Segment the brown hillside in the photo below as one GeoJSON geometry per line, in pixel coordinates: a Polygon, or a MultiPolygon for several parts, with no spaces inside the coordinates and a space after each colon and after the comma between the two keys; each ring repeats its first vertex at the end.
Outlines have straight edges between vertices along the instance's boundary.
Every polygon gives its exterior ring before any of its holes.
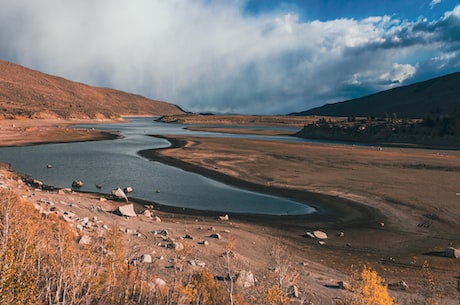
{"type": "Polygon", "coordinates": [[[165,102],[152,100],[139,95],[132,94],[107,88],[98,88],[75,82],[26,68],[16,64],[0,60],[0,118],[78,118],[114,118],[124,115],[147,115],[154,116],[178,114],[184,113],[181,109],[175,105],[165,102]]]}
{"type": "Polygon", "coordinates": [[[363,97],[341,102],[330,104],[293,114],[294,115],[350,116],[373,117],[383,117],[385,113],[391,116],[395,115],[400,118],[424,118],[428,116],[432,116],[437,117],[443,115],[455,116],[460,114],[460,105],[459,101],[460,91],[460,72],[458,72],[409,85],[395,88],[363,97]]]}

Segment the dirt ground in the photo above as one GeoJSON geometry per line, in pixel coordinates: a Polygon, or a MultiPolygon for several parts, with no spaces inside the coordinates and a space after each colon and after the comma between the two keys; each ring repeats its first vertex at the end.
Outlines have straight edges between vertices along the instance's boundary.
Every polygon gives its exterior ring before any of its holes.
{"type": "MultiPolygon", "coordinates": [[[[108,225],[125,229],[130,259],[149,252],[154,258],[154,272],[167,281],[172,278],[171,265],[181,261],[188,268],[200,268],[191,266],[193,260],[201,261],[216,275],[226,274],[221,253],[231,246],[235,254],[232,267],[236,270],[251,270],[257,278],[261,287],[273,281],[277,264],[275,252],[281,252],[282,264],[288,267],[305,300],[311,300],[316,304],[330,304],[334,298],[343,297],[346,292],[337,288],[337,282],[346,279],[352,264],[366,263],[372,266],[389,282],[405,281],[410,287],[407,291],[390,291],[400,300],[412,299],[423,291],[422,264],[427,261],[435,278],[444,304],[457,304],[456,277],[460,272],[459,260],[445,258],[440,254],[449,246],[460,247],[460,215],[458,208],[460,201],[460,151],[355,146],[290,143],[221,138],[188,138],[176,136],[170,141],[175,145],[170,149],[143,153],[143,155],[246,188],[281,195],[303,201],[317,208],[318,212],[310,216],[274,217],[231,215],[228,221],[220,221],[217,214],[195,213],[136,203],[138,213],[148,209],[162,221],[142,215],[132,218],[124,218],[111,213],[120,203],[107,200],[96,194],[72,193],[68,194],[39,190],[22,183],[5,168],[1,169],[0,183],[43,208],[75,213],[79,218],[94,217],[108,225]],[[324,245],[319,245],[319,240],[305,237],[305,232],[320,229],[329,235],[324,245]],[[178,252],[164,246],[171,240],[180,241],[187,246],[185,252],[178,252]],[[168,230],[168,238],[155,233],[168,230]],[[221,239],[211,238],[212,233],[220,233],[221,239]]],[[[40,121],[31,123],[26,121],[0,122],[1,145],[21,145],[35,143],[94,139],[95,132],[68,129],[66,123],[40,121]]],[[[250,290],[239,289],[244,294],[251,294],[250,290]]],[[[108,137],[103,133],[97,133],[97,137],[108,137]]]]}

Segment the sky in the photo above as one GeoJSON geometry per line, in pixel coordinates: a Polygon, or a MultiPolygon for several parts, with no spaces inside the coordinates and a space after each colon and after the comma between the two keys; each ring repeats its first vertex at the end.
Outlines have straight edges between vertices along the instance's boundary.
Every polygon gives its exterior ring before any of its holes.
{"type": "Polygon", "coordinates": [[[260,0],[97,0],[64,1],[60,0],[0,0],[0,59],[10,61],[37,70],[94,86],[109,87],[176,104],[188,111],[251,114],[287,114],[357,97],[451,73],[460,71],[460,4],[455,0],[296,0],[282,1],[260,0]]]}

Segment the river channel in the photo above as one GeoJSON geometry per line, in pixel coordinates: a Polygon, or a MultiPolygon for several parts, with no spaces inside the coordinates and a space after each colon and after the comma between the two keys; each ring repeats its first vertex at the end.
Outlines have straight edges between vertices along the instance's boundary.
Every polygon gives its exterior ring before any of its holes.
{"type": "Polygon", "coordinates": [[[148,160],[138,155],[139,150],[169,147],[170,143],[163,139],[150,136],[151,135],[161,135],[184,134],[202,136],[247,137],[271,140],[303,141],[292,137],[277,137],[201,132],[186,130],[184,125],[157,122],[152,118],[131,118],[128,123],[100,125],[81,125],[77,127],[95,128],[112,131],[119,131],[123,137],[118,139],[111,140],[71,143],[48,144],[20,147],[10,147],[0,148],[0,161],[11,164],[13,170],[26,174],[45,183],[60,188],[69,187],[76,178],[85,182],[82,191],[110,194],[111,190],[120,187],[131,186],[134,190],[130,197],[158,203],[162,205],[207,211],[216,211],[230,213],[277,215],[300,215],[312,213],[316,210],[304,202],[298,202],[285,198],[255,192],[227,185],[199,175],[157,162],[148,160]],[[52,164],[53,168],[47,168],[47,164],[52,164]],[[100,190],[96,185],[103,186],[100,190]]]}

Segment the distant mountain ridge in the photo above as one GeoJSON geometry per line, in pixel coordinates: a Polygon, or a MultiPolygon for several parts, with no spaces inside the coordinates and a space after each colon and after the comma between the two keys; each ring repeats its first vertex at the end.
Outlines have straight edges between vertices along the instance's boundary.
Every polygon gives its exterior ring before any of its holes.
{"type": "Polygon", "coordinates": [[[453,116],[460,115],[460,72],[458,72],[409,85],[395,88],[373,94],[363,97],[326,105],[297,113],[293,113],[290,115],[309,115],[338,116],[373,117],[396,116],[402,118],[422,118],[430,116],[435,116],[446,115],[453,116]]]}
{"type": "Polygon", "coordinates": [[[0,118],[63,118],[67,119],[78,118],[117,118],[123,115],[145,115],[152,116],[173,115],[185,113],[178,106],[170,103],[148,99],[142,96],[119,91],[114,89],[94,87],[47,74],[9,62],[0,60],[0,118]]]}

